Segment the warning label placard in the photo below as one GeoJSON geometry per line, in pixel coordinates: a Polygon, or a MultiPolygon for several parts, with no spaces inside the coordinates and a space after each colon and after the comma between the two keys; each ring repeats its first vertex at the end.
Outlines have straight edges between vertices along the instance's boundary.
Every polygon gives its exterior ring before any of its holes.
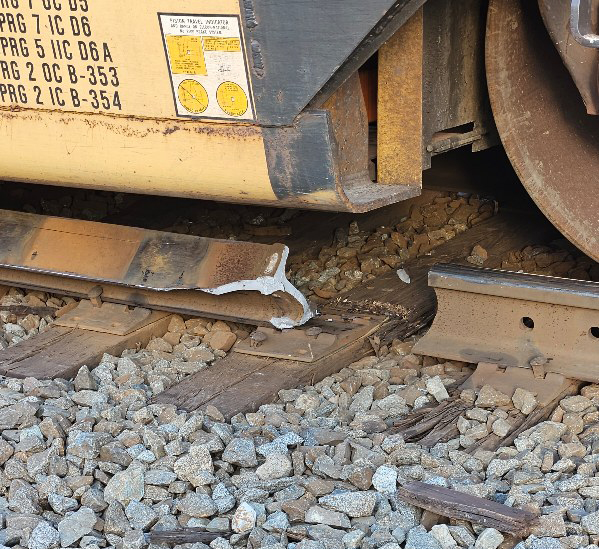
{"type": "Polygon", "coordinates": [[[219,16],[159,14],[170,76],[172,83],[176,114],[182,117],[254,120],[254,115],[246,62],[241,37],[239,16],[219,16]]]}

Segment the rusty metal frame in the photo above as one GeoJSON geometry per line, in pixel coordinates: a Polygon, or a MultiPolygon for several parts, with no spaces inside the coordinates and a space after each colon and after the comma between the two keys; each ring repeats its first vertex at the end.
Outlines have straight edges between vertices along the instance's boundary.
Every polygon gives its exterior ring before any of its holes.
{"type": "Polygon", "coordinates": [[[304,297],[285,277],[285,265],[289,250],[282,244],[267,245],[206,238],[91,222],[0,210],[0,284],[47,290],[86,298],[99,285],[101,297],[104,301],[192,315],[208,315],[216,318],[259,324],[270,323],[279,329],[304,324],[314,313],[304,297]]]}
{"type": "Polygon", "coordinates": [[[423,11],[422,8],[381,47],[378,54],[377,155],[377,182],[383,184],[393,184],[402,183],[422,186],[423,161],[422,157],[423,137],[423,11]]]}
{"type": "Polygon", "coordinates": [[[429,274],[429,285],[435,290],[438,301],[437,315],[429,331],[415,346],[414,351],[421,354],[476,363],[492,363],[504,368],[509,367],[534,368],[543,374],[554,373],[587,381],[599,382],[599,283],[485,269],[448,265],[434,267],[429,274]]]}

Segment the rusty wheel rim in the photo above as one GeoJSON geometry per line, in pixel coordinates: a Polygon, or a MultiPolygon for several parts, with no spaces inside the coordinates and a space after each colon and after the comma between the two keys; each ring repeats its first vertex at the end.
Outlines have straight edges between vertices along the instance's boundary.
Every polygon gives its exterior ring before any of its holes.
{"type": "Polygon", "coordinates": [[[587,116],[579,94],[544,28],[536,2],[524,2],[520,0],[491,0],[487,19],[486,65],[489,94],[498,131],[507,154],[518,176],[533,199],[546,216],[568,239],[589,256],[599,261],[599,117],[587,116]]]}

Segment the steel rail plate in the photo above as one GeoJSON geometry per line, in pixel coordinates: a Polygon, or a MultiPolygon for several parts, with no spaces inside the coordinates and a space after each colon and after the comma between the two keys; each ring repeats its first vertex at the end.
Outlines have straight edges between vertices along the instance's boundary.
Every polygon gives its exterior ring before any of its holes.
{"type": "Polygon", "coordinates": [[[360,339],[364,339],[374,333],[386,320],[385,316],[363,315],[354,315],[342,316],[334,314],[324,314],[312,320],[307,326],[288,330],[277,331],[270,328],[262,328],[247,339],[238,341],[233,349],[237,353],[305,362],[314,362],[324,358],[360,339]]]}
{"type": "Polygon", "coordinates": [[[505,367],[541,368],[544,373],[554,373],[587,381],[599,382],[599,283],[536,275],[449,265],[433,267],[429,274],[429,284],[436,292],[438,303],[437,314],[430,329],[414,348],[415,353],[475,363],[490,363],[505,367]]]}
{"type": "Polygon", "coordinates": [[[302,325],[314,315],[304,296],[285,278],[285,265],[289,249],[281,244],[270,245],[214,239],[85,221],[0,210],[0,283],[63,293],[85,298],[100,284],[102,300],[112,302],[193,315],[207,314],[213,317],[257,324],[270,323],[279,329],[302,325]]]}

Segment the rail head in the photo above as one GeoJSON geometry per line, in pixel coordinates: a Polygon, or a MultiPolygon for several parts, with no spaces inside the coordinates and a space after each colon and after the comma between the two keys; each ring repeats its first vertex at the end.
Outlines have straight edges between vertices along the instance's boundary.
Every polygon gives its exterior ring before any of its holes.
{"type": "Polygon", "coordinates": [[[516,272],[491,269],[477,268],[451,264],[442,264],[434,267],[429,273],[429,287],[447,289],[514,299],[595,310],[599,310],[599,283],[595,282],[516,272]]]}

